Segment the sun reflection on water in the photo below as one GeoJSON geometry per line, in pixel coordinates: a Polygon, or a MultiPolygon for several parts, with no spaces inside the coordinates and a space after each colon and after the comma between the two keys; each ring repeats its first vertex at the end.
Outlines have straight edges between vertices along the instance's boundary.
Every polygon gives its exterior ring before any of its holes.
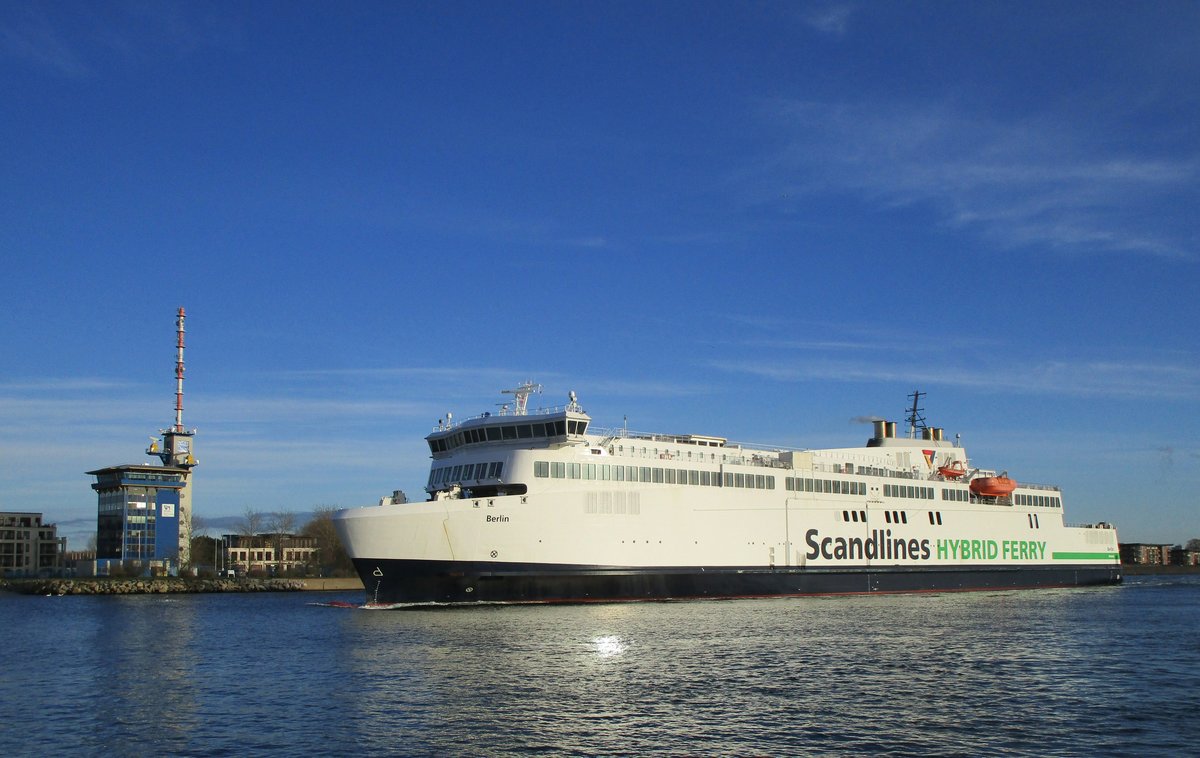
{"type": "Polygon", "coordinates": [[[617,635],[609,635],[595,638],[593,642],[597,656],[601,658],[607,658],[621,655],[626,649],[627,645],[617,635]]]}

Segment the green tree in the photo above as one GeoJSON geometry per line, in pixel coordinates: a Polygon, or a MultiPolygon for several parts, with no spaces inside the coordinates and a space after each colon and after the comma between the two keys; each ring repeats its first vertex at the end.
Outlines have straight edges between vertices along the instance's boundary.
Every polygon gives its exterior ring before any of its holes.
{"type": "Polygon", "coordinates": [[[313,518],[303,527],[302,535],[316,540],[317,554],[317,562],[322,570],[333,575],[354,575],[353,563],[343,547],[333,524],[332,515],[339,509],[329,506],[318,506],[314,511],[313,518]]]}
{"type": "Polygon", "coordinates": [[[191,540],[191,565],[203,571],[215,570],[219,562],[218,552],[219,548],[219,540],[206,535],[194,535],[191,540]]]}

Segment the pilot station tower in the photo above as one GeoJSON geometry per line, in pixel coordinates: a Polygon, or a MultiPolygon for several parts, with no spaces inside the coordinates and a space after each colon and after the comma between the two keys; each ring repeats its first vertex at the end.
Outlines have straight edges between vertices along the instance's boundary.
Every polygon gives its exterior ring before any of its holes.
{"type": "Polygon", "coordinates": [[[156,568],[173,571],[190,562],[192,504],[191,473],[196,463],[193,443],[196,430],[185,429],[182,418],[183,403],[185,312],[181,306],[177,311],[176,379],[175,423],[152,438],[146,453],[159,458],[162,464],[124,464],[86,472],[97,477],[92,487],[98,493],[97,562],[132,563],[146,571],[156,568]]]}

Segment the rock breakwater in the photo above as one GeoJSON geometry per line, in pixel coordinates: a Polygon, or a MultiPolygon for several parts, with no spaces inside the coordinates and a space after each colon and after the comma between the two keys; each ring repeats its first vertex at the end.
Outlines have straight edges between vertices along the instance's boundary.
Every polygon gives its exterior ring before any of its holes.
{"type": "Polygon", "coordinates": [[[141,594],[298,591],[306,589],[304,581],[299,579],[197,579],[168,577],[164,578],[94,579],[24,579],[8,580],[0,584],[0,589],[31,595],[120,595],[141,594]]]}

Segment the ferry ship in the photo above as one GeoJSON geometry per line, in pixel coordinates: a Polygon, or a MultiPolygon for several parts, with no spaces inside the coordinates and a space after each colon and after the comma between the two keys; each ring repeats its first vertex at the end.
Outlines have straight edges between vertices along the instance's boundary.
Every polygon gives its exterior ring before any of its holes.
{"type": "Polygon", "coordinates": [[[580,602],[971,590],[1098,585],[1122,581],[1116,531],[1109,523],[1071,527],[1064,522],[1062,494],[1056,486],[1019,482],[1002,472],[975,467],[961,444],[925,422],[914,391],[906,436],[897,435],[897,423],[880,419],[863,447],[796,450],[733,443],[717,435],[637,433],[624,428],[597,430],[572,391],[563,406],[530,411],[527,402],[542,387],[529,382],[505,392],[513,397],[498,410],[458,422],[448,413],[426,438],[432,459],[424,502],[410,502],[398,491],[375,506],[338,511],[334,524],[365,586],[369,605],[580,602]]]}

